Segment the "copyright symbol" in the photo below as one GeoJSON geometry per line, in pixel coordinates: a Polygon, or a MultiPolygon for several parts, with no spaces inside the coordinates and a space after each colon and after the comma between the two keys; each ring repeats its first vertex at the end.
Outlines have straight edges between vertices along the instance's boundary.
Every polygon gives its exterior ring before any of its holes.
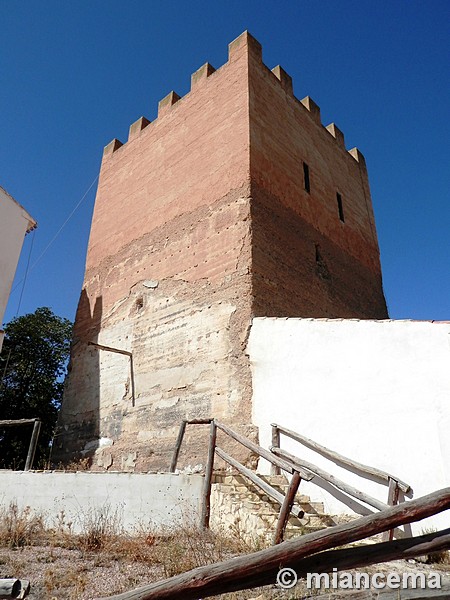
{"type": "Polygon", "coordinates": [[[291,589],[297,584],[298,578],[296,573],[293,569],[289,568],[281,568],[277,575],[276,581],[279,587],[286,589],[291,589]]]}

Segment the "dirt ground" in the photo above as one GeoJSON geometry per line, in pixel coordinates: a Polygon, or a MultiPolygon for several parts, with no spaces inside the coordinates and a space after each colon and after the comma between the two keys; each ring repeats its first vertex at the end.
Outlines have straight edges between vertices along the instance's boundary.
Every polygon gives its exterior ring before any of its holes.
{"type": "MultiPolygon", "coordinates": [[[[19,548],[0,548],[0,577],[14,577],[31,580],[30,600],[91,600],[129,590],[164,578],[179,571],[192,568],[192,558],[187,555],[177,554],[171,547],[166,554],[163,548],[154,555],[136,556],[125,542],[124,553],[120,552],[120,546],[113,549],[92,550],[65,548],[56,545],[36,546],[26,546],[19,548]],[[169,564],[157,561],[168,560],[169,564]],[[177,565],[169,563],[176,560],[177,565]]],[[[313,594],[314,598],[328,599],[349,598],[348,593],[334,592],[325,593],[318,590],[307,591],[305,582],[299,582],[295,588],[288,590],[282,590],[274,586],[226,594],[219,597],[224,600],[247,600],[254,597],[260,600],[289,600],[305,598],[313,594]]],[[[362,571],[369,572],[410,572],[416,570],[426,573],[433,571],[440,573],[448,594],[438,598],[450,598],[450,564],[429,565],[413,561],[397,561],[374,566],[362,571]]],[[[378,598],[382,600],[385,596],[374,591],[371,595],[354,592],[350,595],[355,598],[378,598]]],[[[410,596],[407,591],[403,590],[391,598],[405,600],[419,596],[410,596]]]]}

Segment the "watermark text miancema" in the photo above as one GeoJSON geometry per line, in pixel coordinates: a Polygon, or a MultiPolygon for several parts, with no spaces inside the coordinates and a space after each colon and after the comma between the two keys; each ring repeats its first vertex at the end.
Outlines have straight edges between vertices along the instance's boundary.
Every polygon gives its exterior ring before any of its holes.
{"type": "MultiPolygon", "coordinates": [[[[407,572],[403,573],[395,572],[384,573],[378,572],[374,573],[354,572],[340,572],[334,567],[331,573],[307,573],[306,578],[306,585],[307,589],[341,590],[348,589],[382,589],[386,588],[393,589],[441,589],[441,574],[437,572],[422,573],[424,572],[407,572]]],[[[277,575],[277,584],[283,589],[291,589],[298,583],[298,577],[295,571],[290,568],[281,568],[277,575]]]]}

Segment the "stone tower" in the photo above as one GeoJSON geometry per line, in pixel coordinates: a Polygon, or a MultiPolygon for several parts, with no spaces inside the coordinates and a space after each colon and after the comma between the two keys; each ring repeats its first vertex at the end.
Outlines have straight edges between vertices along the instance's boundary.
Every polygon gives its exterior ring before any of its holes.
{"type": "MultiPolygon", "coordinates": [[[[263,64],[260,44],[246,31],[229,45],[229,61],[216,71],[208,62],[191,76],[191,92],[181,98],[173,91],[159,103],[157,119],[151,123],[143,117],[131,125],[127,144],[114,139],[104,151],[88,249],[84,283],[76,318],[70,369],[53,456],[55,461],[95,454],[92,467],[143,470],[166,467],[181,419],[215,417],[248,432],[251,427],[251,374],[245,347],[253,316],[328,317],[380,319],[387,318],[375,225],[364,157],[356,148],[347,152],[342,132],[333,124],[323,127],[318,106],[309,96],[300,101],[293,95],[292,80],[280,66],[270,70],[263,64]]],[[[195,460],[196,445],[189,460],[195,460]]]]}

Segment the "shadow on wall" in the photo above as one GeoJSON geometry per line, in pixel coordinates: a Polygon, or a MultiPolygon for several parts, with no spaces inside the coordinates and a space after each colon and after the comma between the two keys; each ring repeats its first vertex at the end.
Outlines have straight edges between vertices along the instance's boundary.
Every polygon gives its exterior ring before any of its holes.
{"type": "Polygon", "coordinates": [[[92,314],[90,300],[84,288],[81,295],[77,311],[73,336],[70,360],[62,405],[59,415],[55,437],[51,455],[51,461],[54,466],[66,466],[71,462],[83,460],[90,461],[98,448],[100,427],[99,422],[100,380],[100,359],[98,350],[87,344],[91,342],[97,342],[101,325],[102,311],[102,296],[96,298],[92,314]]]}

